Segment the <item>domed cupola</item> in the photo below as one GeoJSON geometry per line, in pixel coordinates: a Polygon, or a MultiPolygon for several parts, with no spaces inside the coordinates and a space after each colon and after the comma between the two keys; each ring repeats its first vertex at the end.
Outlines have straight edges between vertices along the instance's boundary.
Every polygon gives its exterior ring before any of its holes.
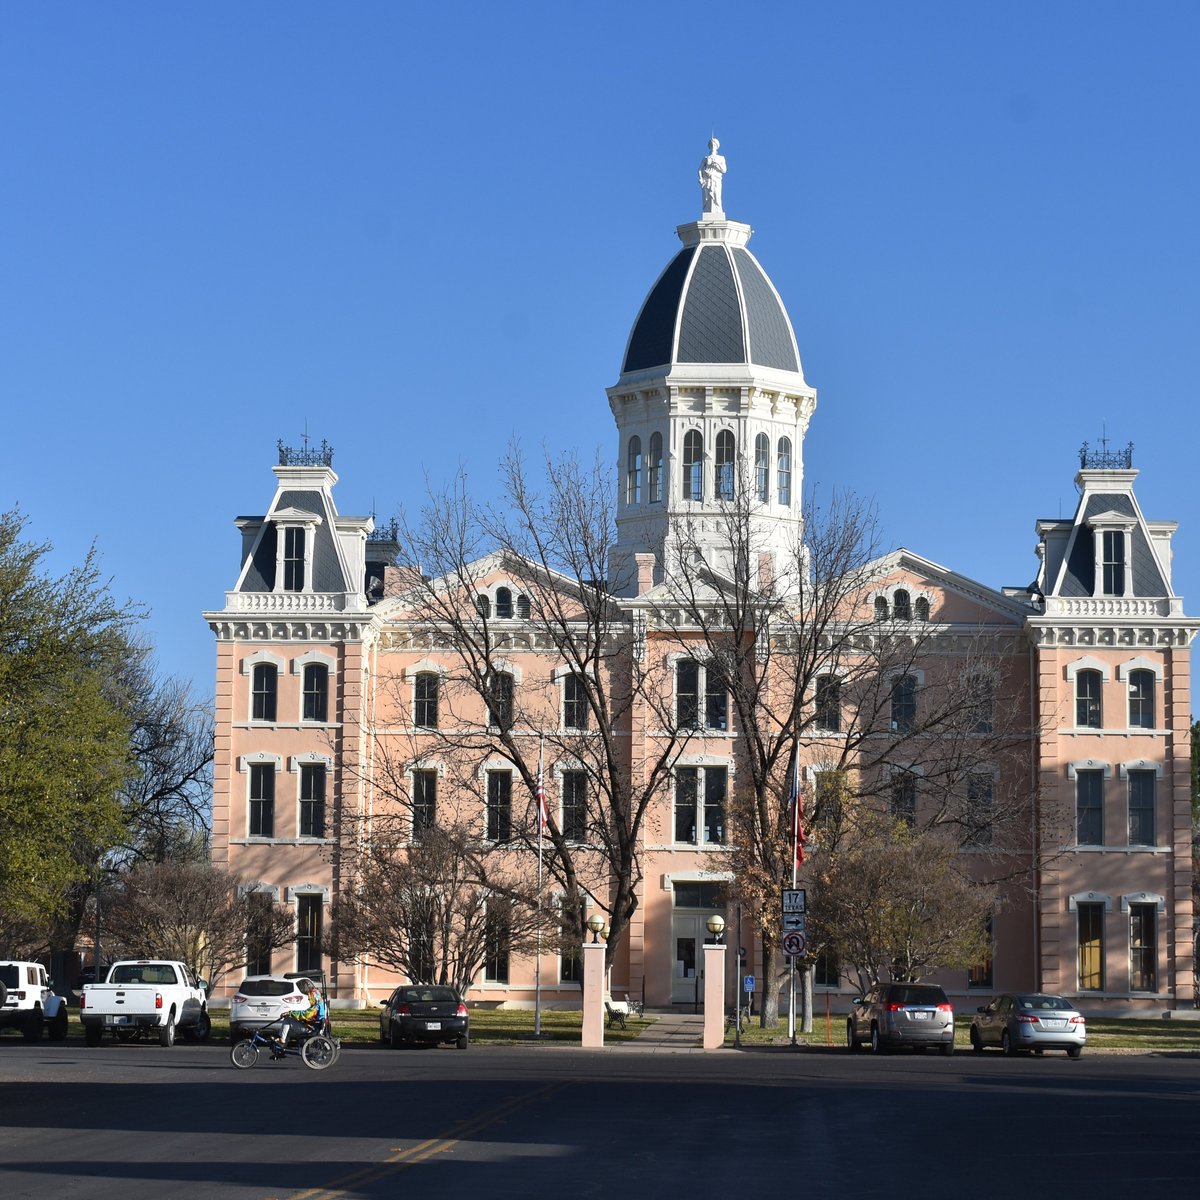
{"type": "Polygon", "coordinates": [[[816,392],[805,382],[793,328],[781,298],[762,267],[746,247],[752,228],[726,218],[721,199],[727,164],[714,137],[698,171],[704,207],[700,220],[677,227],[683,246],[660,275],[643,302],[626,345],[620,378],[607,392],[620,435],[620,492],[611,585],[619,595],[643,591],[650,577],[660,581],[670,538],[684,530],[716,570],[729,570],[724,522],[714,519],[742,502],[749,507],[754,541],[785,570],[799,540],[803,438],[816,404],[816,392]]]}

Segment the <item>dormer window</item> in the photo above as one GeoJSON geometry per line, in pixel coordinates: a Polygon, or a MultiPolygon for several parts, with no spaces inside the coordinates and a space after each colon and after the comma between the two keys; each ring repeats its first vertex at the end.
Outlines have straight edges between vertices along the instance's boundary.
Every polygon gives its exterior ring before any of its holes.
{"type": "Polygon", "coordinates": [[[284,533],[283,566],[283,590],[292,592],[303,591],[305,587],[306,539],[306,531],[301,528],[285,528],[284,533]]]}
{"type": "Polygon", "coordinates": [[[318,514],[299,508],[292,507],[275,510],[270,519],[276,530],[276,552],[274,592],[293,593],[312,591],[312,562],[316,529],[322,522],[318,514]]]}
{"type": "Polygon", "coordinates": [[[1132,572],[1130,568],[1130,550],[1134,523],[1127,514],[1111,511],[1094,516],[1088,523],[1093,535],[1094,569],[1093,594],[1097,596],[1122,597],[1131,594],[1132,572]]]}
{"type": "Polygon", "coordinates": [[[1102,535],[1102,572],[1103,594],[1111,596],[1125,594],[1126,537],[1123,531],[1106,531],[1102,535]]]}

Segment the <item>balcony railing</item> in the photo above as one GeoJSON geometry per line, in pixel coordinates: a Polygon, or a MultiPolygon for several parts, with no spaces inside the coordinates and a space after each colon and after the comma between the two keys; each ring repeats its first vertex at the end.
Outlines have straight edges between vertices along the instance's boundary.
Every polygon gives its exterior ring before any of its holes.
{"type": "Polygon", "coordinates": [[[1080,452],[1081,469],[1114,470],[1127,470],[1132,469],[1133,442],[1129,442],[1123,450],[1109,451],[1106,440],[1102,450],[1091,450],[1087,442],[1083,443],[1080,452]]]}
{"type": "Polygon", "coordinates": [[[321,466],[332,467],[333,449],[324,438],[318,448],[309,447],[307,435],[305,435],[303,448],[297,449],[286,446],[281,439],[277,442],[280,466],[297,466],[304,467],[321,466]]]}

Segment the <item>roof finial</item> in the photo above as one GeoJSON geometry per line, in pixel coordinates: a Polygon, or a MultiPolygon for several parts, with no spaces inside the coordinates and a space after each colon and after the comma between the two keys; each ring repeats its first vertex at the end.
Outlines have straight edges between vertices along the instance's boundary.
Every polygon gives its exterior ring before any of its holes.
{"type": "Polygon", "coordinates": [[[718,153],[720,143],[716,137],[712,136],[709,141],[708,153],[702,161],[698,173],[698,177],[702,192],[702,219],[718,219],[724,217],[722,198],[723,177],[727,170],[725,157],[718,153]]]}

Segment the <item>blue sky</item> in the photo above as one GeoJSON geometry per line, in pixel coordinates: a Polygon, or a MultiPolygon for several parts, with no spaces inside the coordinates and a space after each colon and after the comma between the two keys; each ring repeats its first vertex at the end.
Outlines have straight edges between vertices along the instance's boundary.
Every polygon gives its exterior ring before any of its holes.
{"type": "Polygon", "coordinates": [[[342,512],[391,514],[463,464],[479,490],[494,486],[498,454],[515,434],[527,449],[618,452],[606,398],[642,297],[676,249],[675,226],[700,214],[695,169],[714,130],[728,159],[725,210],[756,228],[751,247],[785,298],[819,405],[804,449],[807,482],[875,498],[888,539],[992,586],[1027,583],[1036,571],[1034,520],[1071,513],[1080,443],[1134,441],[1140,502],[1149,519],[1177,519],[1175,590],[1200,611],[1200,529],[1195,519],[1195,353],[1200,320],[1199,5],[1103,3],[605,3],[205,3],[7,4],[0,24],[0,507],[20,506],[62,570],[96,544],[116,592],[145,604],[163,667],[211,693],[214,645],[200,612],[220,605],[238,570],[237,514],[262,512],[272,492],[276,440],[329,439],[342,512]]]}

